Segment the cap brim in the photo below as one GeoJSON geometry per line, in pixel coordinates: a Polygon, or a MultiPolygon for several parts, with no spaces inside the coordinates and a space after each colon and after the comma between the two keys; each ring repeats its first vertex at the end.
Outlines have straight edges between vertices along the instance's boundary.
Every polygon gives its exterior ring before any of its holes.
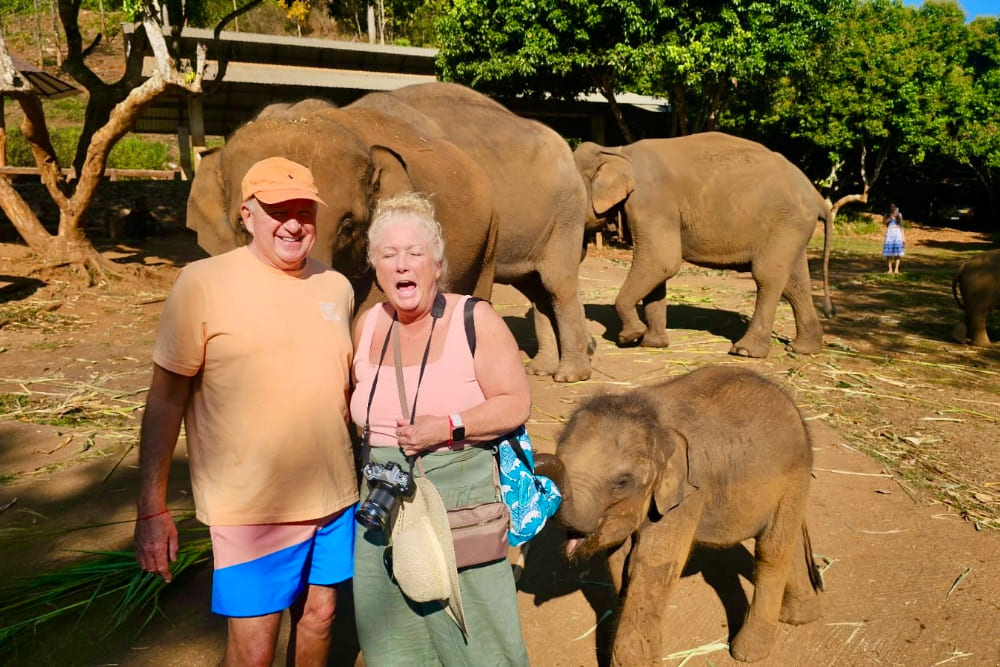
{"type": "Polygon", "coordinates": [[[290,188],[286,189],[276,189],[257,192],[252,194],[260,201],[267,204],[275,204],[281,202],[297,199],[306,199],[315,201],[322,205],[327,206],[317,193],[305,189],[297,188],[290,188]]]}

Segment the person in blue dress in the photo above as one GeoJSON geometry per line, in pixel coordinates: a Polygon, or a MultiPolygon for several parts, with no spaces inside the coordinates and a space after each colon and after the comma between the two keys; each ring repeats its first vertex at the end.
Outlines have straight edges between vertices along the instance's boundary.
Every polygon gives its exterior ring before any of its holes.
{"type": "Polygon", "coordinates": [[[901,259],[904,254],[905,240],[902,226],[903,218],[897,206],[893,203],[885,220],[886,228],[882,253],[887,262],[888,268],[888,273],[899,273],[899,267],[901,259]]]}

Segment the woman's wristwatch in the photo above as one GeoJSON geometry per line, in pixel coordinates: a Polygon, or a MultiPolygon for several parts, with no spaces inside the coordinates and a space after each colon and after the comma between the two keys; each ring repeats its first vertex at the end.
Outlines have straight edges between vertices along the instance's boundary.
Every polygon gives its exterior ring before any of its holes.
{"type": "Polygon", "coordinates": [[[456,413],[449,416],[449,420],[451,427],[451,441],[456,442],[464,440],[466,436],[466,432],[465,427],[460,415],[456,413]]]}

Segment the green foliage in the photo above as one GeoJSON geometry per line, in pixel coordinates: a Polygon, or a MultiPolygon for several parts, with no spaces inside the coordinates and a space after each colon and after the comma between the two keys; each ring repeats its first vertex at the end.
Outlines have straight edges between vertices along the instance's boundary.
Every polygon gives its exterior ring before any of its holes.
{"type": "MultiPolygon", "coordinates": [[[[0,590],[0,645],[5,648],[0,657],[15,649],[15,641],[37,629],[42,624],[71,614],[80,617],[92,610],[106,615],[106,633],[111,632],[134,620],[138,622],[140,631],[158,611],[159,597],[167,584],[159,575],[142,571],[132,551],[84,551],[87,560],[52,572],[41,574],[23,583],[7,586],[0,590]],[[115,604],[110,611],[95,607],[101,601],[115,604]]],[[[175,581],[183,579],[191,571],[212,558],[211,542],[203,527],[182,531],[199,535],[194,539],[187,538],[179,549],[176,561],[169,565],[175,581]]]]}
{"type": "Polygon", "coordinates": [[[671,9],[651,0],[543,0],[527,3],[516,0],[452,0],[450,8],[438,23],[440,50],[438,65],[443,77],[490,91],[540,96],[548,93],[565,99],[584,91],[603,89],[610,93],[618,92],[642,79],[652,44],[671,9]]]}
{"type": "Polygon", "coordinates": [[[147,169],[160,170],[169,168],[168,162],[170,155],[169,147],[164,143],[147,140],[135,135],[127,135],[116,144],[109,155],[108,166],[112,168],[125,169],[147,169]]]}
{"type": "MultiPolygon", "coordinates": [[[[129,169],[161,170],[169,168],[170,148],[166,143],[152,141],[136,135],[127,135],[114,146],[108,158],[108,168],[129,169]]],[[[61,165],[68,165],[74,154],[80,137],[80,129],[72,127],[50,128],[51,140],[61,165]]],[[[11,166],[34,167],[36,164],[27,141],[18,129],[8,130],[7,161],[11,166]]]]}

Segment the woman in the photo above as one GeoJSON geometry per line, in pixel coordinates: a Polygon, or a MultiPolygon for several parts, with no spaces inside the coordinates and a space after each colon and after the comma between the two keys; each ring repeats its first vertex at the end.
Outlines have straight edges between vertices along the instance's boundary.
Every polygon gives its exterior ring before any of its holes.
{"type": "Polygon", "coordinates": [[[886,218],[886,229],[882,253],[888,264],[888,273],[899,273],[899,265],[904,252],[905,240],[902,228],[902,216],[897,206],[893,203],[886,218]]]}
{"type": "MultiPolygon", "coordinates": [[[[351,402],[352,419],[363,431],[367,423],[369,461],[381,464],[393,462],[408,471],[406,456],[420,456],[422,468],[449,508],[497,500],[493,474],[494,458],[491,448],[479,446],[512,431],[530,417],[530,387],[515,340],[502,319],[486,301],[475,304],[476,353],[473,358],[464,326],[463,308],[467,297],[439,292],[438,283],[445,269],[443,238],[430,201],[418,194],[405,194],[379,204],[368,233],[368,257],[387,300],[362,315],[355,326],[354,389],[351,402]],[[399,394],[391,333],[394,322],[398,328],[404,392],[399,394]],[[404,417],[401,401],[415,414],[412,420],[404,417]]],[[[468,633],[467,640],[439,603],[418,604],[408,600],[390,576],[391,556],[385,553],[390,529],[372,530],[359,525],[355,555],[354,598],[359,639],[366,665],[527,665],[511,568],[505,559],[458,571],[468,633]]]]}

